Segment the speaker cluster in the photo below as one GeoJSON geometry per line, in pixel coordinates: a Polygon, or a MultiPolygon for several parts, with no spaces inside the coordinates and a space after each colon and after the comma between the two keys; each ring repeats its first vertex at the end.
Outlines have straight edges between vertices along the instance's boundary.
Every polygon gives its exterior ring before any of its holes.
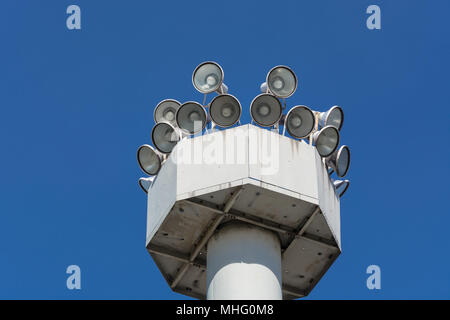
{"type": "Polygon", "coordinates": [[[347,173],[350,162],[350,149],[345,145],[338,148],[340,140],[340,131],[343,124],[344,116],[342,108],[338,106],[334,106],[325,112],[315,111],[304,105],[294,105],[285,115],[283,112],[286,108],[286,99],[292,96],[295,92],[298,85],[298,81],[297,77],[290,67],[280,65],[270,69],[266,76],[266,80],[262,83],[260,87],[262,94],[257,95],[253,100],[250,107],[250,114],[253,122],[260,126],[269,128],[279,133],[279,126],[283,126],[283,135],[288,134],[291,138],[302,140],[315,146],[318,154],[327,165],[330,178],[338,196],[342,196],[348,188],[349,184],[349,180],[335,180],[331,179],[331,174],[335,173],[339,177],[344,177],[347,173]]]}
{"type": "MultiPolygon", "coordinates": [[[[166,99],[158,103],[154,111],[155,126],[150,133],[154,148],[146,144],[139,147],[137,154],[138,162],[141,168],[149,177],[139,179],[139,184],[146,193],[167,157],[181,139],[207,131],[208,124],[211,130],[217,127],[228,128],[240,123],[240,119],[242,112],[241,104],[236,97],[228,93],[228,88],[224,83],[224,73],[222,67],[215,62],[209,61],[200,64],[195,69],[192,76],[192,83],[196,90],[204,95],[203,104],[193,101],[181,103],[173,99],[166,99]],[[218,94],[206,105],[207,95],[214,92],[218,94]]],[[[334,106],[325,112],[315,111],[304,105],[294,105],[285,115],[286,105],[286,99],[294,94],[298,85],[298,79],[292,69],[286,66],[281,65],[270,69],[260,87],[261,93],[254,98],[250,105],[250,112],[252,123],[279,132],[279,127],[283,127],[282,135],[287,134],[294,139],[302,140],[315,146],[318,154],[327,165],[330,176],[334,173],[339,177],[344,177],[347,173],[350,162],[350,149],[345,145],[338,148],[340,140],[340,131],[343,124],[344,116],[342,108],[338,106],[334,106]]],[[[338,196],[342,196],[348,188],[349,180],[331,180],[338,196]]]]}

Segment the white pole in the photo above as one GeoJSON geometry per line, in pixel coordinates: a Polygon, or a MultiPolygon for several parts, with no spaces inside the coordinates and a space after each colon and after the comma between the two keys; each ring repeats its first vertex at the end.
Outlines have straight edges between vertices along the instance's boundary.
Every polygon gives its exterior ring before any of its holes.
{"type": "Polygon", "coordinates": [[[282,299],[282,281],[280,240],[274,232],[240,222],[230,222],[217,231],[210,239],[207,246],[207,300],[265,300],[269,299],[278,300],[282,299]]]}

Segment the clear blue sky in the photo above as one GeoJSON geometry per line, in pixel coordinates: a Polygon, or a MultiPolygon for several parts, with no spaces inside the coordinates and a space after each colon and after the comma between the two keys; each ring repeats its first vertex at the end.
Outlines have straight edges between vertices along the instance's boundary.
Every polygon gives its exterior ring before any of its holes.
{"type": "Polygon", "coordinates": [[[0,108],[1,175],[0,195],[0,298],[113,299],[185,299],[171,291],[145,248],[146,199],[136,182],[142,174],[136,162],[137,146],[150,142],[154,106],[164,98],[201,101],[202,96],[192,88],[191,75],[196,65],[205,60],[215,60],[224,67],[226,84],[243,105],[243,122],[249,122],[249,105],[269,69],[278,64],[290,65],[299,76],[300,86],[288,103],[307,105],[320,111],[339,103],[346,114],[341,139],[352,149],[352,164],[348,176],[353,182],[341,204],[343,253],[308,298],[313,299],[350,299],[450,298],[449,181],[449,113],[450,2],[446,0],[426,1],[166,1],[2,0],[0,15],[0,108]],[[66,27],[66,7],[71,4],[80,5],[82,13],[82,30],[70,32],[66,27]],[[382,290],[370,292],[366,287],[366,267],[372,264],[380,265],[382,273],[382,290]],[[82,271],[82,291],[66,289],[66,266],[78,264],[82,271]],[[381,6],[382,29],[371,31],[366,28],[366,9],[371,3],[381,6]]]}

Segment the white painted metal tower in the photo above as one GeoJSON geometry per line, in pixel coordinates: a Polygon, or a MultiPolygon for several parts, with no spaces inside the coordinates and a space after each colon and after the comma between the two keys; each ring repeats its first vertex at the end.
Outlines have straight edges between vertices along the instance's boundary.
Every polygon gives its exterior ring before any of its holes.
{"type": "Polygon", "coordinates": [[[271,69],[262,88],[263,92],[252,101],[250,113],[255,124],[237,125],[242,109],[238,100],[227,93],[228,87],[223,84],[223,71],[217,63],[207,62],[198,66],[194,72],[193,84],[205,97],[203,104],[190,101],[182,104],[172,99],[163,100],[155,110],[155,126],[152,131],[152,139],[156,149],[146,144],[138,149],[138,164],[152,178],[140,178],[139,183],[148,196],[146,247],[171,289],[179,293],[202,299],[294,299],[307,296],[341,253],[340,198],[349,185],[349,181],[335,181],[331,177],[334,171],[338,177],[346,176],[351,156],[347,146],[338,147],[344,112],[337,106],[320,113],[301,105],[295,106],[284,116],[285,98],[291,96],[297,87],[297,78],[290,68],[281,65],[271,69]],[[217,96],[205,107],[206,93],[218,92],[217,96]],[[281,135],[279,125],[284,127],[281,135]]]}

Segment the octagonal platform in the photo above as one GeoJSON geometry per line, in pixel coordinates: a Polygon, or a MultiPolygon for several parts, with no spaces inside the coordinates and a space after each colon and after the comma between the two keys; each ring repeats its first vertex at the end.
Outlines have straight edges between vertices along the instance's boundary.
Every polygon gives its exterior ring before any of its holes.
{"type": "Polygon", "coordinates": [[[341,251],[340,236],[340,204],[324,163],[313,146],[252,125],[245,125],[180,141],[164,164],[148,193],[147,233],[146,247],[171,288],[177,292],[201,299],[206,298],[206,243],[217,228],[227,221],[238,220],[271,230],[279,235],[282,251],[282,286],[284,299],[293,299],[305,296],[310,292],[339,255],[341,251]]]}

